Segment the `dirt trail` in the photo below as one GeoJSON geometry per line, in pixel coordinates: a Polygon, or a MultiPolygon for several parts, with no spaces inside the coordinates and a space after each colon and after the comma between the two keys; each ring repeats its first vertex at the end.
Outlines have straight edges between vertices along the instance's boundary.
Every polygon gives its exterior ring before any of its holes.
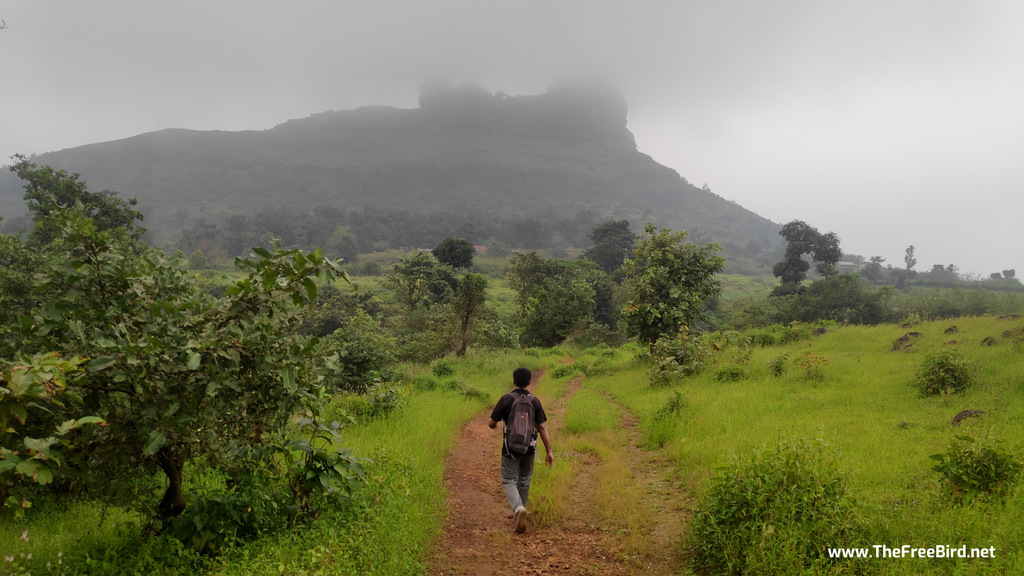
{"type": "MultiPolygon", "coordinates": [[[[551,406],[544,406],[549,418],[548,426],[557,458],[576,457],[584,460],[573,479],[566,516],[556,527],[531,522],[525,535],[515,535],[512,529],[512,516],[502,489],[499,470],[500,452],[500,431],[488,429],[489,409],[476,416],[464,428],[446,464],[445,481],[449,495],[448,512],[443,533],[432,551],[428,573],[432,575],[461,575],[478,576],[520,574],[632,575],[641,572],[652,576],[674,574],[682,569],[679,554],[679,540],[685,512],[684,499],[673,482],[663,480],[665,469],[653,454],[637,448],[639,436],[635,421],[624,412],[625,443],[618,447],[643,498],[633,505],[649,509],[651,518],[641,555],[625,555],[622,534],[604,525],[600,503],[599,481],[594,472],[598,457],[592,454],[570,454],[560,451],[561,426],[567,400],[581,387],[579,381],[573,381],[565,395],[551,406]]],[[[536,389],[541,374],[536,374],[529,388],[536,389]]]]}

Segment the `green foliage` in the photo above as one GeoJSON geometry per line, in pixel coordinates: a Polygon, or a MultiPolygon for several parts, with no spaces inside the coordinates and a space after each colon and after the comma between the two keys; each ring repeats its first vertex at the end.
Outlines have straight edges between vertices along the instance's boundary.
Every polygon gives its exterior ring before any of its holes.
{"type": "Polygon", "coordinates": [[[824,380],[824,367],[829,364],[829,360],[823,356],[808,353],[794,359],[794,364],[803,370],[805,379],[819,382],[824,380]]]}
{"type": "Polygon", "coordinates": [[[368,407],[368,415],[372,418],[376,418],[385,416],[404,406],[404,399],[407,395],[407,391],[399,388],[393,384],[378,379],[367,391],[366,396],[368,407]]]}
{"type": "Polygon", "coordinates": [[[549,373],[552,378],[564,378],[585,375],[589,369],[589,365],[581,361],[576,361],[569,364],[560,364],[552,368],[549,373]]]}
{"type": "Polygon", "coordinates": [[[781,297],[779,314],[784,319],[812,322],[827,320],[845,324],[875,324],[893,319],[884,303],[892,292],[889,288],[872,289],[864,279],[854,274],[836,274],[814,281],[798,294],[781,297]]]}
{"type": "Polygon", "coordinates": [[[414,391],[421,392],[430,391],[436,389],[438,385],[437,379],[427,375],[419,375],[408,380],[408,384],[414,391]]]}
{"type": "Polygon", "coordinates": [[[713,352],[706,337],[693,335],[687,330],[674,337],[665,337],[658,340],[655,344],[650,356],[653,364],[650,369],[650,379],[653,386],[667,386],[682,378],[702,373],[713,352]]]}
{"type": "Polygon", "coordinates": [[[392,271],[386,275],[385,285],[392,290],[398,300],[409,310],[427,307],[432,304],[446,302],[451,299],[458,285],[453,268],[449,265],[440,263],[431,253],[424,251],[416,251],[403,258],[393,266],[392,271]]]}
{"type": "Polygon", "coordinates": [[[644,427],[643,432],[643,444],[649,451],[660,448],[670,441],[675,438],[680,417],[687,408],[687,400],[677,389],[661,407],[656,410],[644,427]]]}
{"type": "Polygon", "coordinates": [[[575,332],[582,329],[592,318],[595,308],[595,289],[586,277],[580,275],[578,264],[545,259],[534,253],[518,254],[513,257],[508,271],[509,285],[516,290],[519,307],[518,312],[523,344],[529,345],[553,346],[563,341],[575,332]]]}
{"type": "Polygon", "coordinates": [[[810,254],[814,261],[818,262],[817,271],[827,276],[835,272],[834,266],[842,255],[839,245],[839,239],[834,233],[820,234],[817,229],[799,220],[794,220],[783,226],[779,233],[787,242],[784,259],[773,267],[773,275],[781,279],[782,284],[772,292],[775,296],[802,292],[800,285],[811,265],[802,258],[806,254],[810,254]]]}
{"type": "Polygon", "coordinates": [[[455,372],[454,364],[447,358],[441,358],[432,365],[431,370],[434,376],[441,377],[453,375],[455,372]]]}
{"type": "Polygon", "coordinates": [[[49,426],[93,415],[106,421],[109,426],[85,428],[74,454],[76,473],[111,497],[131,495],[129,486],[147,466],[156,466],[168,477],[168,487],[157,507],[142,498],[143,510],[167,518],[184,510],[181,479],[185,464],[201,455],[223,465],[251,457],[280,436],[295,411],[316,409],[320,388],[314,368],[322,353],[317,341],[296,334],[300,308],[312,305],[319,291],[314,277],[326,282],[344,274],[337,262],[325,260],[318,250],[308,254],[280,249],[255,248],[256,260],[236,260],[244,276],[226,289],[224,298],[217,299],[200,290],[195,278],[184,273],[180,257],[169,257],[142,244],[123,228],[103,229],[80,208],[50,207],[46,214],[51,241],[39,247],[31,297],[18,303],[26,313],[0,333],[0,358],[14,348],[31,353],[58,352],[70,358],[89,358],[67,390],[82,398],[81,404],[50,405],[49,426]]]}
{"type": "Polygon", "coordinates": [[[616,272],[628,256],[632,253],[637,237],[630,229],[628,219],[618,221],[608,221],[595,227],[588,236],[594,244],[584,252],[583,257],[595,262],[605,273],[612,274],[616,272]]]}
{"type": "Polygon", "coordinates": [[[798,322],[794,321],[786,325],[775,324],[760,330],[752,330],[747,333],[750,340],[751,344],[764,347],[782,345],[810,338],[811,334],[811,330],[806,326],[802,325],[798,322]]]}
{"type": "Polygon", "coordinates": [[[747,458],[732,462],[716,475],[697,505],[688,544],[694,564],[702,570],[734,574],[785,574],[802,573],[829,565],[827,548],[842,545],[855,546],[863,542],[857,518],[857,505],[848,492],[846,478],[835,470],[834,457],[824,444],[798,440],[780,443],[772,449],[756,450],[747,458]]]}
{"type": "Polygon", "coordinates": [[[768,369],[770,374],[775,377],[780,377],[785,373],[789,358],[789,353],[785,353],[780,354],[771,360],[768,364],[768,369]]]}
{"type": "Polygon", "coordinates": [[[457,331],[459,344],[455,354],[460,357],[465,355],[470,342],[470,333],[472,326],[486,311],[485,305],[487,281],[482,274],[466,273],[459,282],[453,305],[456,318],[458,324],[457,331]]]}
{"type": "Polygon", "coordinates": [[[435,257],[440,263],[448,265],[455,269],[464,268],[470,268],[473,263],[473,258],[475,254],[475,247],[471,242],[463,238],[447,238],[434,248],[432,252],[435,257]]]}
{"type": "Polygon", "coordinates": [[[749,374],[740,366],[734,365],[726,365],[718,369],[715,374],[716,379],[721,382],[734,382],[747,379],[749,374]]]}
{"type": "Polygon", "coordinates": [[[610,346],[621,346],[627,339],[624,333],[621,329],[617,330],[613,330],[606,325],[592,321],[584,330],[574,335],[569,339],[569,343],[577,347],[589,348],[601,345],[610,346]]]}
{"type": "Polygon", "coordinates": [[[189,255],[188,262],[188,268],[191,270],[203,270],[211,267],[210,263],[205,254],[200,250],[196,250],[189,255]]]}
{"type": "Polygon", "coordinates": [[[490,403],[490,395],[487,393],[478,389],[467,385],[460,379],[451,378],[443,382],[443,389],[456,392],[464,396],[478,401],[484,404],[490,403]]]}
{"type": "Polygon", "coordinates": [[[929,396],[947,393],[956,393],[961,392],[973,385],[975,380],[976,370],[967,360],[961,352],[955,349],[944,348],[927,354],[918,371],[916,382],[918,388],[923,395],[929,396]]]}
{"type": "Polygon", "coordinates": [[[981,494],[991,494],[997,496],[1004,496],[1024,468],[1024,463],[1018,455],[1010,452],[998,445],[988,445],[968,436],[956,436],[956,440],[948,445],[945,454],[933,454],[930,458],[939,462],[932,469],[939,473],[953,498],[958,501],[981,494]]]}
{"type": "Polygon", "coordinates": [[[182,514],[169,521],[165,528],[166,534],[180,541],[197,553],[208,555],[216,554],[229,546],[252,540],[284,527],[293,515],[289,509],[285,494],[250,487],[240,488],[230,491],[219,490],[203,495],[195,494],[188,498],[186,507],[182,514]]]}
{"type": "Polygon", "coordinates": [[[389,369],[396,357],[396,341],[375,321],[366,314],[359,311],[323,341],[327,351],[332,355],[324,368],[326,383],[331,389],[361,392],[367,389],[376,378],[390,376],[389,369]]]}
{"type": "MultiPolygon", "coordinates": [[[[296,520],[308,520],[318,514],[321,507],[327,502],[336,503],[351,499],[355,491],[364,482],[364,473],[360,458],[353,456],[349,450],[333,448],[339,442],[342,423],[335,421],[328,426],[315,419],[304,418],[299,420],[298,425],[301,430],[308,430],[309,439],[298,438],[284,443],[284,453],[290,466],[290,486],[293,497],[292,505],[298,507],[296,520]]],[[[379,398],[391,391],[383,388],[371,395],[371,409],[393,411],[400,402],[396,393],[383,401],[379,398]]]]}
{"type": "Polygon", "coordinates": [[[19,500],[10,492],[29,482],[46,485],[52,482],[64,460],[62,449],[71,448],[70,432],[88,424],[106,424],[100,418],[88,416],[39,425],[48,420],[49,407],[64,408],[68,402],[78,403],[77,395],[67,392],[67,380],[80,373],[84,359],[73,357],[65,359],[53,352],[26,357],[21,357],[12,362],[0,360],[0,507],[11,507],[16,515],[20,515],[32,504],[24,497],[19,500]]]}
{"type": "Polygon", "coordinates": [[[686,231],[674,233],[666,229],[659,230],[650,223],[645,229],[645,236],[638,241],[632,258],[626,260],[622,267],[628,295],[622,314],[629,334],[647,342],[652,350],[660,338],[676,335],[684,328],[693,329],[696,321],[703,318],[702,303],[720,292],[720,282],[714,275],[723,269],[724,259],[714,254],[720,249],[717,245],[711,244],[699,247],[686,241],[686,231]]]}
{"type": "Polygon", "coordinates": [[[106,190],[99,192],[90,192],[78,174],[68,174],[62,170],[55,170],[48,166],[39,166],[20,155],[14,155],[15,163],[9,167],[24,183],[26,201],[35,225],[31,234],[31,242],[35,245],[46,244],[54,238],[55,228],[59,226],[63,210],[77,207],[100,231],[121,229],[133,238],[138,239],[146,231],[135,223],[143,219],[142,213],[134,208],[137,203],[136,199],[122,200],[113,192],[106,190]]]}

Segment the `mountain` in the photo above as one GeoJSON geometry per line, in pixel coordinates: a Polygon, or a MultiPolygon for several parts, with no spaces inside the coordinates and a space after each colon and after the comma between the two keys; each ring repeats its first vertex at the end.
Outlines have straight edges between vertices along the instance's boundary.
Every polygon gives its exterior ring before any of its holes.
{"type": "MultiPolygon", "coordinates": [[[[39,155],[32,161],[81,174],[92,190],[111,189],[126,197],[136,196],[154,238],[167,242],[198,217],[215,222],[236,215],[283,209],[313,211],[319,207],[401,209],[414,214],[451,213],[509,219],[539,218],[552,223],[588,213],[590,220],[629,219],[638,232],[646,221],[691,232],[696,238],[720,242],[733,255],[754,256],[779,246],[779,226],[706,190],[701,190],[639,150],[627,124],[627,104],[615,90],[589,83],[560,83],[540,95],[510,97],[471,85],[430,84],[422,87],[418,109],[369,106],[347,111],[330,111],[286,122],[268,130],[230,132],[171,129],[39,155]]],[[[23,212],[21,184],[6,170],[0,177],[0,214],[23,212]]]]}

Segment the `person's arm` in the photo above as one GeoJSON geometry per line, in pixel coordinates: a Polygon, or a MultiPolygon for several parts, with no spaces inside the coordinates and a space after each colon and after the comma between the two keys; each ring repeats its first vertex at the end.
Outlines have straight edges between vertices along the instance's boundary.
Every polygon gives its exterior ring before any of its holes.
{"type": "Polygon", "coordinates": [[[488,425],[489,429],[495,429],[499,421],[503,420],[508,409],[505,395],[503,397],[499,399],[491,413],[488,425]]]}
{"type": "Polygon", "coordinates": [[[549,437],[546,427],[544,423],[540,423],[538,426],[538,430],[546,451],[545,463],[550,467],[553,465],[554,460],[554,456],[549,437]]]}

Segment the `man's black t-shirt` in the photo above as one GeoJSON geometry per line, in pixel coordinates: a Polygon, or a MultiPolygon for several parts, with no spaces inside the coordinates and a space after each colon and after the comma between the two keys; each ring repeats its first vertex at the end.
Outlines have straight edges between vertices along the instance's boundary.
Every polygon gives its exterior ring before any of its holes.
{"type": "MultiPolygon", "coordinates": [[[[503,421],[506,431],[508,427],[508,418],[514,401],[513,394],[524,395],[530,392],[526,390],[517,388],[502,396],[497,403],[492,412],[490,417],[493,421],[503,421]]],[[[535,412],[535,421],[537,425],[545,423],[547,418],[539,398],[533,396],[532,402],[535,412]]],[[[531,446],[525,454],[530,455],[535,454],[535,446],[531,446]]],[[[509,453],[503,441],[502,451],[503,455],[508,455],[509,453]]],[[[534,435],[534,442],[537,438],[536,432],[534,435]]]]}

